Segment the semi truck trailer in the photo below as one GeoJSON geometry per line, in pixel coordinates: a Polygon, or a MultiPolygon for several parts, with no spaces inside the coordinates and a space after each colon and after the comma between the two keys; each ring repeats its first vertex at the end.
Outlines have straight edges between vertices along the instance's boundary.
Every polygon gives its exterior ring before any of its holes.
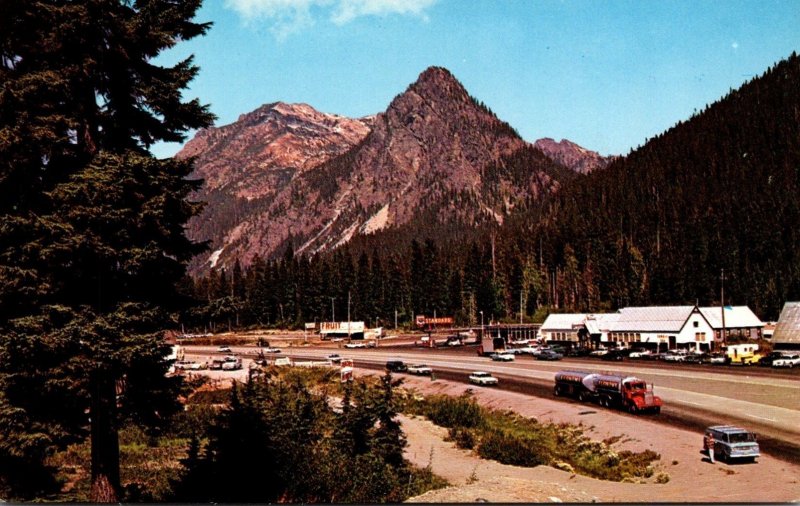
{"type": "Polygon", "coordinates": [[[659,413],[663,403],[662,399],[653,393],[653,385],[648,385],[645,381],[633,376],[593,373],[578,371],[559,371],[555,376],[554,396],[570,396],[584,402],[595,402],[603,406],[626,410],[632,413],[647,412],[659,413]]]}

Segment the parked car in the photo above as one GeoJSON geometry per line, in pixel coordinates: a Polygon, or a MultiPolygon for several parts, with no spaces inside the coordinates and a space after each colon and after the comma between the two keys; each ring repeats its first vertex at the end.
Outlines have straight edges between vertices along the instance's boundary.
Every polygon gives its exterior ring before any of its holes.
{"type": "Polygon", "coordinates": [[[262,349],[262,351],[265,353],[281,353],[281,351],[279,348],[271,347],[267,347],[262,349]]]}
{"type": "Polygon", "coordinates": [[[726,461],[737,459],[743,459],[754,460],[760,456],[760,450],[754,433],[742,428],[730,425],[718,425],[709,427],[705,430],[704,447],[705,449],[705,442],[709,435],[713,437],[714,441],[714,452],[715,458],[726,461]]]}
{"type": "Polygon", "coordinates": [[[449,336],[448,336],[446,341],[446,345],[450,347],[455,347],[462,346],[463,344],[462,339],[460,336],[456,335],[451,335],[449,336]]]}
{"type": "Polygon", "coordinates": [[[566,354],[571,357],[585,357],[590,355],[592,349],[585,347],[577,347],[569,350],[570,351],[566,354]]]}
{"type": "Polygon", "coordinates": [[[513,340],[512,339],[511,344],[518,345],[527,345],[529,344],[531,340],[529,339],[519,339],[517,340],[513,340]]]}
{"type": "Polygon", "coordinates": [[[514,354],[510,353],[506,351],[507,352],[494,353],[489,356],[494,361],[502,361],[507,362],[514,361],[515,357],[514,354]]]}
{"type": "Polygon", "coordinates": [[[183,360],[185,361],[177,361],[174,365],[175,369],[182,370],[201,370],[207,368],[207,364],[204,362],[189,361],[183,360]]]}
{"type": "Polygon", "coordinates": [[[692,353],[685,355],[683,362],[686,363],[699,364],[703,364],[707,354],[703,353],[692,353]]]}
{"type": "Polygon", "coordinates": [[[523,354],[534,355],[540,351],[540,348],[535,346],[527,346],[515,349],[516,354],[523,354]]]}
{"type": "Polygon", "coordinates": [[[289,357],[279,357],[274,360],[273,365],[276,366],[293,366],[293,360],[289,357]]]}
{"type": "Polygon", "coordinates": [[[408,373],[418,375],[432,375],[432,369],[426,365],[419,364],[421,365],[413,365],[408,367],[407,370],[408,373]]]}
{"type": "Polygon", "coordinates": [[[601,349],[594,350],[590,352],[589,356],[595,357],[599,357],[605,355],[609,350],[603,348],[599,348],[601,349]]]}
{"type": "Polygon", "coordinates": [[[760,359],[759,358],[758,364],[759,366],[766,367],[772,366],[774,361],[777,359],[783,358],[785,354],[779,351],[773,351],[768,354],[760,359]]]}
{"type": "Polygon", "coordinates": [[[409,369],[404,362],[397,360],[387,361],[386,366],[386,370],[393,372],[405,372],[409,369]]]}
{"type": "Polygon", "coordinates": [[[342,357],[338,354],[329,354],[326,358],[332,363],[340,363],[342,359],[342,357]]]}
{"type": "Polygon", "coordinates": [[[622,361],[626,355],[619,350],[611,350],[601,356],[601,360],[608,361],[622,361]]]}
{"type": "Polygon", "coordinates": [[[781,358],[775,359],[772,364],[772,367],[785,367],[792,368],[796,366],[800,366],[800,354],[793,354],[791,355],[786,355],[781,358]]]}
{"type": "Polygon", "coordinates": [[[344,347],[350,349],[357,349],[366,348],[366,344],[362,342],[352,342],[345,344],[344,347]]]}
{"type": "Polygon", "coordinates": [[[643,359],[649,356],[653,355],[653,352],[649,350],[639,349],[634,349],[636,350],[632,350],[629,354],[628,357],[632,359],[643,359]]]}
{"type": "Polygon", "coordinates": [[[217,352],[220,353],[233,353],[233,352],[229,346],[220,346],[217,348],[217,352]]]}
{"type": "Polygon", "coordinates": [[[563,354],[550,350],[543,350],[536,356],[537,360],[559,360],[563,358],[563,354]]]}
{"type": "Polygon", "coordinates": [[[668,352],[663,356],[662,360],[669,362],[684,362],[686,355],[681,353],[673,352],[668,352]]]}
{"type": "Polygon", "coordinates": [[[242,368],[242,361],[241,359],[231,355],[232,356],[226,356],[223,360],[221,366],[221,370],[238,370],[242,368]]]}
{"type": "Polygon", "coordinates": [[[483,386],[494,385],[498,385],[498,379],[494,377],[488,372],[477,371],[472,373],[469,377],[469,381],[474,384],[483,386]]]}
{"type": "Polygon", "coordinates": [[[727,356],[721,353],[712,353],[708,356],[707,363],[714,365],[724,365],[728,364],[729,360],[727,356]]]}

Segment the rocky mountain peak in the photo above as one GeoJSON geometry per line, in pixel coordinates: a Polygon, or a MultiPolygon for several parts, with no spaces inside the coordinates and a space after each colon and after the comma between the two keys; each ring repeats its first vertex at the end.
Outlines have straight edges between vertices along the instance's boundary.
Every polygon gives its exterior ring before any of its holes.
{"type": "MultiPolygon", "coordinates": [[[[270,103],[242,116],[235,123],[202,132],[183,149],[197,156],[196,175],[206,180],[198,199],[209,203],[202,215],[190,223],[189,234],[195,240],[211,239],[213,256],[195,264],[195,271],[232,264],[236,258],[246,266],[256,254],[264,258],[277,254],[290,242],[296,253],[311,254],[341,246],[357,235],[366,235],[394,227],[414,226],[423,212],[442,227],[502,223],[514,210],[547,193],[558,190],[563,167],[520,138],[516,131],[470,94],[447,69],[430,66],[379,115],[355,120],[320,112],[306,104],[270,103]]],[[[576,154],[583,148],[569,145],[576,154]]]]}
{"type": "Polygon", "coordinates": [[[605,157],[594,151],[586,149],[571,141],[564,139],[558,142],[551,138],[543,138],[535,141],[534,146],[551,158],[574,171],[579,173],[586,174],[594,170],[606,167],[615,157],[605,157]]]}

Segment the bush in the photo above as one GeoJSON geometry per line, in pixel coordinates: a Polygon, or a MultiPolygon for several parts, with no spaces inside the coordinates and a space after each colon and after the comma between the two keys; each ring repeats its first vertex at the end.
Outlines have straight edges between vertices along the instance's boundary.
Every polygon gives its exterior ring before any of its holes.
{"type": "Polygon", "coordinates": [[[479,428],[484,422],[485,416],[484,409],[477,404],[475,400],[465,395],[457,398],[446,396],[433,396],[425,400],[422,406],[421,414],[437,425],[448,428],[456,427],[471,428],[479,428]]]}
{"type": "Polygon", "coordinates": [[[483,434],[481,441],[477,449],[478,454],[483,458],[492,459],[504,464],[531,467],[550,463],[551,456],[547,447],[547,443],[532,437],[521,437],[513,435],[501,430],[490,430],[483,434]]]}
{"type": "Polygon", "coordinates": [[[474,448],[476,444],[476,437],[473,430],[460,427],[453,427],[448,430],[448,440],[454,442],[458,448],[470,450],[474,448]]]}

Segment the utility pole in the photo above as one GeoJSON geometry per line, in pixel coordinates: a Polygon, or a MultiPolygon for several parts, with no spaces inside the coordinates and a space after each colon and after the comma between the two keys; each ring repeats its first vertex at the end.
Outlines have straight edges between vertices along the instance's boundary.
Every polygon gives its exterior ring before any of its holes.
{"type": "Polygon", "coordinates": [[[330,297],[331,301],[332,317],[331,321],[335,323],[335,312],[334,305],[335,297],[330,297]]]}
{"type": "Polygon", "coordinates": [[[349,289],[348,292],[348,304],[347,308],[348,328],[348,342],[350,342],[351,338],[350,316],[350,312],[351,294],[349,289]]]}
{"type": "Polygon", "coordinates": [[[725,278],[724,273],[724,269],[721,269],[721,310],[722,332],[722,344],[724,348],[726,345],[726,326],[724,308],[724,282],[725,278]]]}

